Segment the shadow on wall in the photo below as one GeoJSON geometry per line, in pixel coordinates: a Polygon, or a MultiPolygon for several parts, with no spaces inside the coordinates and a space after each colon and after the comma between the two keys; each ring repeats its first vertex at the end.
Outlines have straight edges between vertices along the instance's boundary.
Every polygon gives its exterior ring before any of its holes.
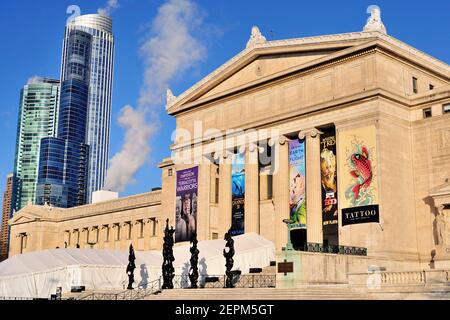
{"type": "MultiPolygon", "coordinates": [[[[423,200],[426,205],[430,207],[430,213],[434,215],[433,223],[432,227],[433,237],[433,247],[435,246],[434,245],[438,244],[437,223],[436,218],[438,214],[438,211],[435,205],[434,200],[432,197],[428,196],[423,199],[423,200]]],[[[434,269],[435,267],[434,262],[434,258],[436,254],[436,250],[432,249],[430,254],[431,258],[429,263],[430,269],[434,269]]]]}
{"type": "Polygon", "coordinates": [[[148,281],[149,275],[148,277],[148,272],[147,268],[145,264],[141,264],[140,267],[140,272],[141,280],[139,284],[138,283],[138,287],[145,289],[147,288],[148,281]]]}
{"type": "Polygon", "coordinates": [[[434,244],[435,246],[438,242],[438,239],[436,221],[436,217],[438,214],[437,208],[435,206],[434,200],[432,197],[428,196],[427,197],[423,199],[424,203],[428,206],[430,207],[430,213],[434,215],[433,226],[432,225],[433,235],[434,244]]]}
{"type": "Polygon", "coordinates": [[[204,259],[203,257],[199,262],[199,274],[203,276],[208,276],[206,261],[205,257],[204,259]]]}

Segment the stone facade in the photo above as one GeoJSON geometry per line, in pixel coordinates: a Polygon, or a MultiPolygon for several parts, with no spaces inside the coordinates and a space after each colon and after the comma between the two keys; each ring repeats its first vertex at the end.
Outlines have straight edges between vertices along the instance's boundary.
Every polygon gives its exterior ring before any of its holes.
{"type": "MultiPolygon", "coordinates": [[[[437,240],[436,213],[440,205],[445,228],[450,229],[449,215],[450,193],[448,181],[450,177],[450,111],[450,66],[427,55],[379,31],[362,32],[278,41],[268,41],[254,28],[253,40],[246,49],[178,97],[168,94],[167,113],[176,118],[176,129],[181,131],[170,148],[174,156],[163,161],[159,166],[162,171],[162,191],[68,210],[30,206],[22,210],[11,222],[13,238],[11,245],[11,254],[65,245],[74,246],[73,233],[81,246],[124,249],[132,239],[138,250],[161,249],[163,221],[169,219],[171,225],[175,225],[176,171],[199,166],[197,231],[199,240],[223,238],[231,225],[231,165],[227,159],[238,149],[246,155],[245,231],[258,233],[275,243],[279,253],[287,243],[287,229],[283,219],[289,219],[289,191],[288,140],[300,138],[306,140],[307,243],[322,243],[324,233],[321,214],[320,151],[319,139],[323,128],[334,126],[336,133],[338,160],[344,151],[339,148],[340,137],[353,130],[373,126],[376,131],[374,152],[377,160],[375,170],[380,222],[343,226],[341,205],[337,230],[340,245],[368,248],[369,257],[381,261],[401,261],[405,268],[428,268],[439,261],[444,268],[450,239],[437,240]],[[279,134],[262,139],[270,145],[274,159],[269,169],[256,166],[261,138],[250,135],[244,130],[229,136],[230,129],[251,130],[270,130],[279,134]],[[106,225],[126,228],[131,221],[131,237],[107,244],[103,241],[106,225]],[[152,227],[150,221],[156,221],[157,237],[151,240],[146,232],[140,243],[136,231],[140,221],[144,221],[144,229],[152,227]],[[24,235],[28,235],[28,245],[25,250],[19,245],[24,235]],[[190,154],[186,163],[178,162],[180,154],[190,154]],[[98,239],[87,241],[88,236],[99,233],[98,239]],[[217,148],[218,137],[225,143],[217,148]]],[[[343,189],[338,194],[338,204],[342,203],[343,189]]],[[[337,177],[348,173],[338,170],[337,177]]]]}
{"type": "Polygon", "coordinates": [[[48,249],[63,248],[77,248],[75,247],[86,248],[127,250],[131,242],[136,250],[152,250],[159,249],[162,245],[161,230],[161,191],[156,191],[135,196],[68,209],[63,209],[46,206],[29,205],[22,209],[10,222],[12,228],[10,247],[10,255],[48,249]]]}

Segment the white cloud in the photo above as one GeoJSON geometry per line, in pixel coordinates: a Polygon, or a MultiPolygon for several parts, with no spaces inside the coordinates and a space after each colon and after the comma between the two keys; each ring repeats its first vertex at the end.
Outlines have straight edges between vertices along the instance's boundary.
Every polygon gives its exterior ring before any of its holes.
{"type": "Polygon", "coordinates": [[[165,109],[163,107],[166,90],[171,82],[206,57],[207,51],[201,41],[194,36],[193,31],[202,25],[202,12],[192,0],[168,0],[158,9],[158,13],[151,23],[150,33],[139,50],[144,64],[144,76],[137,109],[126,105],[122,110],[118,123],[125,129],[125,140],[121,150],[111,159],[107,177],[106,189],[118,191],[124,191],[128,185],[134,182],[134,175],[145,163],[151,154],[150,142],[157,132],[161,125],[158,112],[165,109]]]}
{"type": "Polygon", "coordinates": [[[28,86],[30,84],[34,84],[38,83],[42,81],[42,78],[36,75],[32,77],[30,77],[27,81],[28,86]]]}
{"type": "Polygon", "coordinates": [[[98,13],[104,15],[110,15],[120,6],[118,2],[118,0],[108,0],[106,7],[98,9],[98,13]]]}

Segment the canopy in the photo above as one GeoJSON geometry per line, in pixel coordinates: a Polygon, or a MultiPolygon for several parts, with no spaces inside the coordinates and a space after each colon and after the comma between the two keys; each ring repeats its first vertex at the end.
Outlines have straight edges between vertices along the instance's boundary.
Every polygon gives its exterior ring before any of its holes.
{"type": "MultiPolygon", "coordinates": [[[[17,297],[26,298],[48,298],[55,293],[57,287],[62,287],[63,292],[69,292],[72,286],[85,286],[87,290],[100,290],[125,289],[128,282],[126,267],[128,263],[128,251],[103,250],[99,249],[55,249],[21,254],[0,263],[0,297],[13,298],[17,297]]],[[[269,266],[275,257],[274,243],[254,233],[250,233],[234,237],[235,243],[234,270],[240,270],[244,273],[248,273],[249,268],[263,268],[269,266]]],[[[223,256],[225,240],[211,240],[198,242],[199,256],[199,275],[223,275],[225,271],[225,260],[223,256]]],[[[147,283],[159,278],[162,274],[161,267],[163,262],[162,251],[136,251],[136,265],[134,286],[143,286],[147,283]]],[[[174,247],[174,267],[176,275],[188,274],[190,265],[190,244],[174,247]]]]}

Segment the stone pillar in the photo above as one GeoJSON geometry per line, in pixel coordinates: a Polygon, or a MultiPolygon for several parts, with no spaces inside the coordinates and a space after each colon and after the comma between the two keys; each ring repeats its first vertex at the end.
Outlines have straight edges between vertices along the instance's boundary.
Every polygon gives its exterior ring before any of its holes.
{"type": "Polygon", "coordinates": [[[260,235],[260,228],[259,183],[259,173],[258,150],[258,146],[252,143],[246,147],[245,154],[245,202],[244,211],[245,233],[253,232],[260,235]]]}
{"type": "Polygon", "coordinates": [[[219,191],[220,189],[219,198],[219,239],[223,239],[224,235],[230,229],[231,225],[232,196],[231,165],[231,154],[227,152],[219,156],[222,156],[219,169],[219,191]]]}
{"type": "Polygon", "coordinates": [[[321,132],[314,128],[310,129],[299,132],[299,139],[306,139],[306,197],[307,219],[307,242],[312,243],[323,243],[322,203],[321,184],[320,159],[320,136],[321,132]]]}
{"type": "Polygon", "coordinates": [[[107,232],[107,228],[109,228],[109,225],[106,225],[104,224],[99,227],[100,236],[99,237],[99,248],[102,249],[106,249],[107,232]]]}
{"type": "Polygon", "coordinates": [[[210,240],[210,210],[211,194],[210,190],[211,178],[211,164],[209,160],[205,157],[203,157],[200,165],[199,166],[198,187],[197,202],[197,233],[199,241],[204,240],[210,240]]]}
{"type": "Polygon", "coordinates": [[[273,172],[273,199],[275,214],[275,246],[277,251],[281,251],[282,248],[286,246],[288,238],[287,235],[287,226],[282,220],[290,218],[289,197],[289,154],[288,142],[286,138],[283,136],[278,139],[272,139],[269,143],[272,147],[275,154],[275,160],[273,172]]]}
{"type": "Polygon", "coordinates": [[[141,220],[136,220],[131,222],[132,228],[132,242],[133,246],[136,251],[141,250],[143,250],[144,249],[139,246],[139,240],[141,225],[141,220]]]}

